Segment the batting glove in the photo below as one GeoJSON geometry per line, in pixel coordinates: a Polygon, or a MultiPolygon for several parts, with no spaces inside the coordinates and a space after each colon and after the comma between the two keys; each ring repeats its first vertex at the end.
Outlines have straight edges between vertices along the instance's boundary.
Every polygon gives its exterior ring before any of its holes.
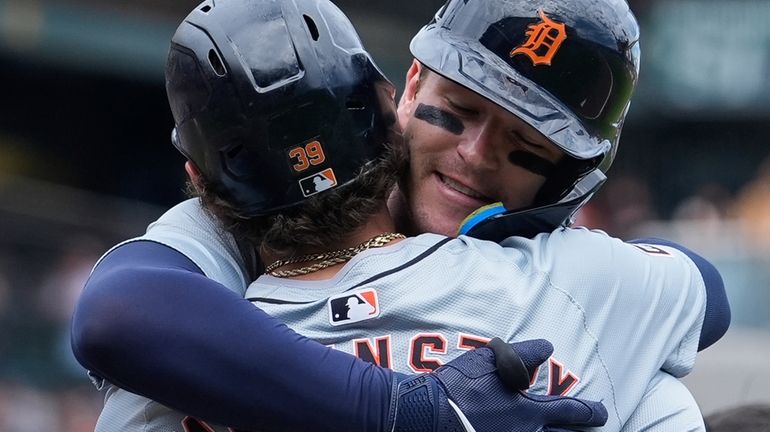
{"type": "Polygon", "coordinates": [[[522,390],[528,389],[532,372],[552,354],[553,346],[546,340],[532,340],[510,344],[494,338],[487,346],[468,352],[430,373],[418,375],[398,375],[395,381],[388,430],[396,432],[525,432],[539,431],[564,432],[573,427],[591,427],[604,425],[608,415],[606,409],[600,402],[586,401],[570,397],[529,395],[522,390]]]}

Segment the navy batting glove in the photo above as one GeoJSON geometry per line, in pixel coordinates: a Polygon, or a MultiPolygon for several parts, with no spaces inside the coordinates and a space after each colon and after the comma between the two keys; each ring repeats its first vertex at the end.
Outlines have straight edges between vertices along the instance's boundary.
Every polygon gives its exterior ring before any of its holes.
{"type": "Polygon", "coordinates": [[[606,423],[608,414],[601,402],[586,401],[570,397],[530,395],[522,391],[529,386],[530,377],[535,368],[550,357],[554,347],[546,340],[533,340],[510,344],[494,339],[488,347],[479,348],[464,354],[431,373],[418,375],[397,375],[395,382],[388,429],[397,432],[499,432],[566,431],[573,427],[586,427],[601,426],[606,423]]]}

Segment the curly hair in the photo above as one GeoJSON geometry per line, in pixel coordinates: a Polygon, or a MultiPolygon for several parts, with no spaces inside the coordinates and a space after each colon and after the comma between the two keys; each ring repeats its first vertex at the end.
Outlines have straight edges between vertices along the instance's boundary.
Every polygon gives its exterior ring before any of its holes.
{"type": "Polygon", "coordinates": [[[273,215],[256,217],[245,217],[225,198],[215,192],[215,188],[204,178],[194,185],[188,182],[188,193],[200,197],[203,207],[222,223],[224,229],[241,241],[246,241],[256,247],[261,257],[266,253],[279,259],[286,259],[301,253],[321,252],[329,249],[329,245],[340,244],[347,235],[359,228],[386,205],[387,198],[398,180],[405,172],[408,165],[408,149],[400,138],[388,145],[382,157],[362,167],[356,178],[348,184],[316,195],[301,203],[273,215]]]}

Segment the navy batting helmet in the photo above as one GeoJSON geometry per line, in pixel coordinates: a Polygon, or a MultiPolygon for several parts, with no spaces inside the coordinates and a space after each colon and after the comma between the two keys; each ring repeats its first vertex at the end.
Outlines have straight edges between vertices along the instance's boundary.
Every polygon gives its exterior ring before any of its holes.
{"type": "Polygon", "coordinates": [[[173,36],[166,69],[166,87],[176,126],[172,134],[173,144],[195,165],[215,191],[244,216],[266,215],[294,205],[317,193],[346,184],[382,154],[392,132],[397,129],[392,85],[379,70],[363,47],[351,23],[339,9],[327,0],[230,0],[222,2],[205,1],[189,14],[173,36]]]}
{"type": "Polygon", "coordinates": [[[568,224],[576,210],[585,203],[606,179],[604,175],[615,155],[622,126],[638,76],[640,54],[638,25],[625,0],[449,0],[429,23],[412,39],[411,50],[416,59],[435,72],[487,98],[523,120],[549,139],[567,154],[539,192],[532,207],[524,209],[505,209],[499,204],[481,210],[467,219],[460,232],[484,238],[494,239],[513,234],[529,236],[568,224]]]}

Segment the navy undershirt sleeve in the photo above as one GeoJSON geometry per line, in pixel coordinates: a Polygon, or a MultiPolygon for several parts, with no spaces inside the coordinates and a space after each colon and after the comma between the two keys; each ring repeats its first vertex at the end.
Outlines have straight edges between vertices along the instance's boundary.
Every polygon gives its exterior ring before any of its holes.
{"type": "Polygon", "coordinates": [[[303,337],[220,284],[204,276],[199,268],[185,256],[166,246],[148,241],[135,241],[116,248],[99,263],[88,281],[75,310],[72,323],[72,347],[76,357],[84,367],[122,388],[150,398],[187,414],[231,427],[250,430],[380,431],[386,419],[394,373],[303,337]]]}
{"type": "Polygon", "coordinates": [[[722,337],[729,327],[731,319],[731,312],[724,285],[721,275],[711,263],[701,256],[689,249],[672,241],[654,238],[632,240],[628,243],[639,243],[668,246],[679,250],[689,257],[700,271],[705,287],[707,299],[703,325],[701,331],[698,350],[700,351],[710,346],[722,337]]]}

